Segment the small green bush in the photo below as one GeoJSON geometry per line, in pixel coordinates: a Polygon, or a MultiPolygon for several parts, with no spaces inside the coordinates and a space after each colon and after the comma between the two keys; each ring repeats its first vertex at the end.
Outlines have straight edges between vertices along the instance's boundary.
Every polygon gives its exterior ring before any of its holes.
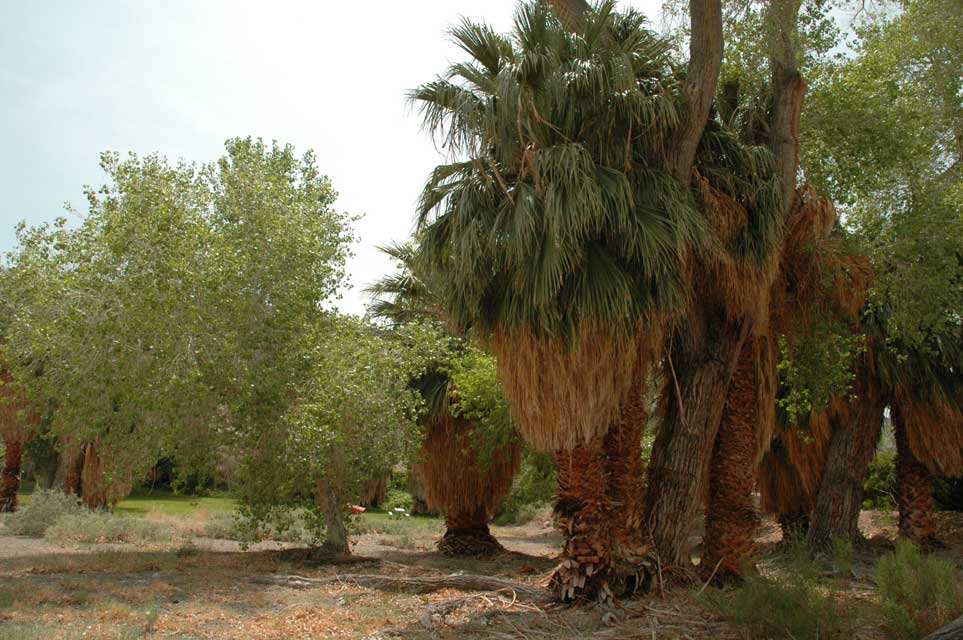
{"type": "Polygon", "coordinates": [[[401,508],[410,513],[414,504],[414,500],[410,493],[402,489],[393,487],[388,490],[386,498],[382,505],[382,509],[390,513],[396,508],[401,508]]]}
{"type": "Polygon", "coordinates": [[[877,564],[875,575],[887,631],[892,638],[920,638],[963,613],[963,588],[958,571],[951,563],[935,556],[921,553],[917,547],[908,541],[899,540],[896,544],[895,550],[881,557],[877,564]]]}
{"type": "Polygon", "coordinates": [[[873,509],[892,510],[896,505],[897,484],[895,452],[880,452],[875,456],[870,465],[864,483],[864,492],[863,509],[873,509]]]}
{"type": "Polygon", "coordinates": [[[212,513],[204,524],[203,531],[204,537],[231,540],[245,540],[245,535],[236,515],[228,513],[212,513]]]}
{"type": "Polygon", "coordinates": [[[117,516],[106,512],[85,511],[81,513],[61,516],[54,524],[47,528],[45,538],[58,543],[72,542],[77,543],[132,543],[136,544],[170,542],[173,536],[172,529],[162,524],[134,517],[117,516]]]}
{"type": "Polygon", "coordinates": [[[706,597],[709,603],[742,632],[747,639],[764,638],[792,640],[815,640],[845,637],[850,630],[852,616],[847,614],[843,605],[828,592],[821,588],[809,571],[801,573],[791,571],[781,580],[771,579],[755,573],[748,572],[739,587],[729,590],[711,590],[706,597]]]}
{"type": "Polygon", "coordinates": [[[62,517],[82,514],[86,511],[77,498],[55,490],[39,490],[34,492],[29,502],[20,506],[18,510],[6,517],[4,524],[7,534],[40,537],[62,517]]]}
{"type": "Polygon", "coordinates": [[[525,447],[523,453],[521,466],[512,491],[503,502],[494,522],[499,525],[524,524],[534,518],[538,511],[551,501],[557,486],[554,464],[550,455],[533,451],[525,447]]]}

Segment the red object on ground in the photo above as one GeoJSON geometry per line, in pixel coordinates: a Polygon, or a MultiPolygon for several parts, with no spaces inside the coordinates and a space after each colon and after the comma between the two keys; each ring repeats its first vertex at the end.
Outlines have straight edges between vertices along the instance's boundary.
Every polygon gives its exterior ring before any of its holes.
{"type": "Polygon", "coordinates": [[[367,508],[357,505],[351,505],[351,509],[354,514],[360,514],[365,512],[367,508]]]}

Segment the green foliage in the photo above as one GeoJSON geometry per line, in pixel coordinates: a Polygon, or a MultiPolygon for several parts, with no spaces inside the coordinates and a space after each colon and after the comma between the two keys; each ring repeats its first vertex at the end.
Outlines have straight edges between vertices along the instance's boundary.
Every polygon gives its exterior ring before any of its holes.
{"type": "Polygon", "coordinates": [[[557,485],[554,463],[550,454],[538,452],[526,447],[523,451],[520,469],[511,493],[504,500],[494,522],[499,525],[514,524],[523,524],[534,518],[538,510],[549,504],[554,496],[557,485]]]}
{"type": "Polygon", "coordinates": [[[861,336],[856,335],[843,323],[824,319],[810,327],[805,336],[794,336],[792,343],[783,334],[778,337],[779,359],[777,365],[779,388],[777,406],[784,418],[782,423],[786,425],[798,425],[813,412],[825,411],[833,397],[844,397],[848,394],[854,378],[853,364],[857,355],[862,351],[864,342],[861,336]]]}
{"type": "Polygon", "coordinates": [[[79,226],[69,227],[64,219],[34,228],[18,227],[18,248],[7,255],[0,282],[6,344],[3,359],[28,397],[51,415],[50,430],[60,438],[96,442],[111,475],[138,473],[165,455],[175,456],[184,467],[207,471],[215,458],[210,452],[243,441],[287,412],[293,394],[307,372],[304,336],[321,317],[320,306],[333,297],[345,279],[343,269],[351,237],[346,216],[331,209],[335,194],[328,180],[319,174],[310,153],[298,159],[292,148],[245,139],[228,140],[224,157],[211,165],[170,164],[159,156],[121,158],[106,152],[100,160],[109,184],[86,192],[89,207],[79,226]]]}
{"type": "Polygon", "coordinates": [[[451,402],[449,410],[454,417],[464,419],[472,424],[471,437],[472,447],[478,457],[480,468],[486,469],[496,451],[516,441],[518,437],[510,413],[509,406],[496,376],[496,366],[494,358],[467,341],[463,345],[463,350],[451,364],[450,374],[451,384],[451,402]]]}
{"type": "Polygon", "coordinates": [[[667,172],[664,152],[680,116],[681,89],[671,63],[669,44],[644,27],[644,16],[632,10],[618,12],[607,2],[588,14],[588,27],[582,35],[574,35],[561,25],[547,3],[534,2],[518,5],[513,36],[496,35],[488,26],[464,21],[452,30],[452,40],[470,55],[468,61],[452,65],[444,76],[413,91],[410,98],[420,110],[426,127],[457,159],[433,170],[418,207],[418,249],[427,271],[445,287],[438,293],[455,327],[485,334],[502,329],[554,336],[564,342],[576,337],[582,326],[603,323],[609,332],[635,332],[639,317],[680,307],[688,292],[683,254],[707,247],[710,232],[687,185],[680,184],[667,172]]]}
{"type": "Polygon", "coordinates": [[[416,418],[423,401],[407,382],[426,370],[427,364],[437,358],[439,347],[434,330],[420,325],[407,325],[387,335],[358,319],[331,315],[304,338],[309,353],[310,373],[296,392],[297,400],[279,422],[252,435],[241,462],[239,494],[242,500],[242,513],[253,523],[281,520],[293,509],[300,508],[307,514],[307,525],[321,540],[323,515],[317,499],[317,483],[324,480],[335,491],[341,504],[357,501],[365,479],[385,476],[417,438],[416,418]]]}
{"type": "Polygon", "coordinates": [[[119,516],[105,512],[85,511],[81,513],[61,515],[46,531],[44,537],[51,541],[59,543],[127,543],[138,544],[171,542],[173,535],[172,529],[164,524],[138,518],[119,516]]]}
{"type": "Polygon", "coordinates": [[[932,555],[923,554],[910,542],[898,540],[894,551],[881,557],[876,568],[875,575],[888,633],[895,638],[918,638],[938,628],[963,613],[963,582],[958,570],[952,563],[932,555]]]}
{"type": "Polygon", "coordinates": [[[896,466],[896,454],[892,451],[879,451],[874,457],[869,466],[863,483],[864,493],[863,507],[869,509],[893,510],[896,506],[897,485],[896,466]]]}
{"type": "Polygon", "coordinates": [[[63,517],[83,515],[86,511],[77,498],[55,490],[40,490],[34,492],[29,502],[20,506],[16,512],[8,515],[4,521],[4,526],[7,533],[15,535],[42,536],[63,517]]]}
{"type": "Polygon", "coordinates": [[[406,513],[411,511],[414,505],[414,501],[412,496],[407,490],[393,488],[389,489],[383,505],[383,509],[390,513],[399,508],[403,509],[406,513]]]}
{"type": "Polygon", "coordinates": [[[963,290],[960,286],[963,250],[963,149],[959,144],[963,115],[959,97],[963,92],[963,81],[958,71],[963,54],[959,33],[963,30],[963,10],[955,0],[905,0],[897,12],[870,13],[856,31],[856,57],[822,66],[812,74],[803,121],[803,164],[808,178],[842,207],[847,222],[860,241],[860,251],[871,258],[875,274],[869,308],[884,309],[884,333],[911,347],[925,342],[931,334],[959,324],[958,310],[963,307],[963,290]]]}
{"type": "Polygon", "coordinates": [[[706,598],[718,611],[740,630],[745,638],[766,638],[792,640],[812,640],[849,637],[854,625],[843,604],[832,592],[827,593],[818,583],[809,571],[792,571],[778,579],[766,577],[754,572],[747,572],[742,583],[732,590],[710,590],[706,598]]]}

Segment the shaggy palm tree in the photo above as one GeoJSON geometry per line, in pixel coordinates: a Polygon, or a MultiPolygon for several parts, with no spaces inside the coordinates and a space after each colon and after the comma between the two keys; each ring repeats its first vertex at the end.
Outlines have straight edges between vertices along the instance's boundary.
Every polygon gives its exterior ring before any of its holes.
{"type": "MultiPolygon", "coordinates": [[[[427,410],[420,421],[425,430],[418,461],[411,470],[412,477],[420,480],[428,507],[443,512],[447,530],[439,542],[439,550],[449,555],[487,555],[504,550],[487,528],[502,500],[509,494],[520,463],[520,445],[513,433],[499,434],[486,432],[478,423],[453,415],[457,413],[457,394],[449,370],[451,363],[438,362],[433,369],[411,383],[426,401],[427,410]]],[[[367,289],[373,299],[369,312],[396,325],[419,320],[446,324],[446,317],[428,279],[418,271],[413,244],[395,244],[381,248],[385,253],[396,260],[400,268],[396,274],[385,277],[367,289]]],[[[458,339],[452,338],[453,352],[463,348],[458,339]]]]}
{"type": "Polygon", "coordinates": [[[555,453],[559,477],[555,516],[566,535],[565,555],[552,583],[561,597],[606,593],[624,558],[628,575],[638,570],[637,558],[646,552],[641,536],[640,469],[638,458],[642,384],[659,355],[665,317],[681,308],[690,293],[688,258],[705,248],[711,233],[688,186],[672,176],[666,151],[681,120],[679,86],[670,64],[668,45],[644,27],[644,18],[636,12],[615,13],[610,2],[587,14],[583,32],[571,34],[544,4],[519,5],[513,37],[500,36],[487,27],[464,21],[451,35],[471,60],[451,66],[445,76],[418,88],[410,95],[436,139],[458,158],[435,169],[425,188],[418,215],[420,257],[444,288],[438,293],[457,328],[473,331],[496,355],[500,378],[521,433],[534,448],[555,453]]]}
{"type": "MultiPolygon", "coordinates": [[[[455,321],[479,334],[498,356],[499,373],[523,435],[535,448],[555,452],[559,476],[556,516],[568,539],[553,585],[563,597],[637,585],[640,557],[649,552],[642,535],[641,466],[638,460],[645,380],[662,355],[662,335],[668,325],[679,358],[664,379],[684,396],[665,402],[667,419],[656,444],[647,502],[660,557],[677,562],[687,533],[693,489],[701,483],[705,424],[723,396],[743,337],[742,318],[759,306],[760,275],[768,268],[774,225],[775,184],[769,152],[742,145],[735,136],[695,116],[695,81],[704,71],[697,46],[685,81],[679,81],[670,64],[667,45],[644,27],[642,15],[631,11],[619,15],[608,2],[581,16],[571,33],[542,4],[520,6],[513,38],[500,37],[485,27],[466,23],[453,36],[474,60],[453,66],[446,77],[413,92],[429,129],[459,157],[457,162],[437,168],[425,189],[418,220],[422,257],[446,287],[440,294],[455,321]],[[698,120],[691,158],[703,176],[691,186],[691,166],[678,170],[694,118],[698,120]],[[722,359],[688,349],[692,341],[715,348],[717,327],[725,327],[722,359]],[[693,296],[698,335],[693,338],[687,318],[673,324],[693,296]],[[681,406],[696,410],[691,421],[679,419],[681,406]],[[685,448],[695,439],[699,452],[685,448]],[[725,324],[731,315],[737,331],[725,324]]],[[[712,23],[694,2],[693,27],[700,45],[712,23]]]]}
{"type": "Polygon", "coordinates": [[[811,414],[804,425],[776,429],[777,349],[780,340],[799,341],[828,316],[850,326],[856,323],[865,298],[869,272],[866,260],[847,251],[837,224],[836,212],[830,202],[818,196],[811,187],[805,186],[796,191],[783,233],[778,268],[769,293],[765,320],[755,325],[765,333],[745,342],[729,391],[711,466],[703,569],[720,577],[740,574],[742,566],[754,556],[754,541],[758,518],[752,494],[758,471],[764,507],[776,511],[788,529],[807,519],[822,470],[823,455],[828,445],[830,415],[838,418],[844,403],[837,397],[823,410],[811,414]]]}
{"type": "Polygon", "coordinates": [[[936,541],[932,514],[934,509],[933,480],[935,476],[951,477],[963,474],[963,337],[957,327],[952,330],[930,336],[927,344],[910,348],[888,341],[874,341],[878,373],[889,403],[897,449],[897,497],[900,533],[918,544],[929,545],[936,541]]]}
{"type": "Polygon", "coordinates": [[[20,472],[23,448],[35,436],[39,421],[39,414],[30,407],[11,385],[12,379],[8,371],[3,371],[0,375],[0,437],[3,441],[5,449],[5,458],[2,479],[0,483],[0,512],[11,512],[17,509],[17,494],[19,490],[21,477],[20,472]]]}

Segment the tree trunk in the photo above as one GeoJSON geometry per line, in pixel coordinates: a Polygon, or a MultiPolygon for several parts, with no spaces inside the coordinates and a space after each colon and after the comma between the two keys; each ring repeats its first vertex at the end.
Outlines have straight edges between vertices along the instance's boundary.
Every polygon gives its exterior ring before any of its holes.
{"type": "Polygon", "coordinates": [[[670,169],[672,174],[686,186],[690,183],[697,149],[710,112],[710,107],[717,88],[723,50],[723,32],[720,0],[689,0],[690,26],[689,61],[684,87],[688,103],[688,112],[679,127],[673,140],[670,159],[670,169]]]}
{"type": "Polygon", "coordinates": [[[874,381],[870,379],[870,374],[863,365],[857,373],[855,393],[857,397],[850,402],[848,413],[837,419],[815,505],[808,535],[808,543],[815,548],[829,548],[834,537],[854,541],[859,538],[858,519],[863,493],[863,481],[873,456],[882,425],[884,402],[874,381]]]}
{"type": "Polygon", "coordinates": [[[725,407],[713,451],[710,473],[709,502],[707,511],[703,558],[700,568],[706,580],[712,575],[721,580],[740,575],[743,564],[751,561],[755,553],[755,535],[760,521],[753,497],[756,448],[757,386],[755,349],[751,340],[746,339],[728,390],[725,407]]]}
{"type": "Polygon", "coordinates": [[[704,492],[704,479],[725,404],[726,392],[747,332],[745,322],[725,320],[724,312],[713,312],[703,303],[703,308],[691,310],[685,324],[671,341],[666,360],[666,392],[662,394],[664,419],[654,446],[649,468],[645,502],[647,525],[663,572],[691,568],[688,539],[697,510],[704,492]]]}
{"type": "Polygon", "coordinates": [[[924,547],[935,546],[936,542],[933,514],[935,509],[933,493],[933,476],[926,467],[922,465],[912,452],[909,445],[904,417],[898,406],[892,405],[891,412],[897,450],[897,501],[899,509],[899,528],[900,534],[917,544],[924,547]]]}
{"type": "Polygon", "coordinates": [[[317,500],[324,516],[326,528],[326,538],[323,546],[325,550],[335,554],[344,555],[350,554],[347,530],[345,524],[345,514],[344,507],[337,492],[332,483],[324,480],[318,480],[317,486],[318,493],[317,500]]]}
{"type": "Polygon", "coordinates": [[[771,30],[769,59],[773,100],[770,114],[768,147],[772,151],[776,175],[780,176],[780,210],[784,218],[790,211],[795,189],[798,165],[799,136],[798,131],[799,121],[806,84],[798,69],[799,62],[796,47],[798,35],[798,15],[801,4],[800,0],[781,0],[767,3],[765,21],[771,30]]]}
{"type": "Polygon", "coordinates": [[[561,451],[556,454],[558,485],[554,508],[555,521],[565,537],[565,541],[561,562],[552,575],[549,586],[561,600],[588,599],[610,600],[613,595],[610,586],[612,533],[611,508],[608,497],[608,482],[601,436],[586,444],[579,444],[570,451],[561,451]]]}
{"type": "Polygon", "coordinates": [[[623,408],[619,423],[613,426],[605,438],[603,444],[608,482],[608,494],[612,511],[613,533],[612,561],[614,569],[612,578],[615,594],[622,594],[635,591],[644,586],[650,576],[644,565],[651,545],[647,544],[644,533],[644,470],[642,460],[641,443],[642,433],[648,417],[644,394],[646,382],[640,374],[639,384],[623,408]]]}
{"type": "Polygon", "coordinates": [[[963,615],[951,622],[923,638],[923,640],[960,640],[963,636],[963,615]]]}
{"type": "Polygon", "coordinates": [[[504,551],[502,545],[492,536],[488,527],[488,515],[483,505],[479,505],[475,509],[468,512],[454,512],[446,514],[446,532],[438,543],[439,550],[446,555],[455,556],[482,556],[493,555],[504,551]]]}
{"type": "Polygon", "coordinates": [[[18,499],[17,495],[20,487],[20,471],[23,443],[16,441],[6,441],[5,446],[5,465],[3,470],[2,483],[0,487],[0,513],[17,511],[18,499]]]}
{"type": "Polygon", "coordinates": [[[79,453],[74,457],[67,455],[61,456],[64,463],[64,493],[80,497],[82,493],[82,474],[84,459],[84,447],[81,447],[79,453]]]}

